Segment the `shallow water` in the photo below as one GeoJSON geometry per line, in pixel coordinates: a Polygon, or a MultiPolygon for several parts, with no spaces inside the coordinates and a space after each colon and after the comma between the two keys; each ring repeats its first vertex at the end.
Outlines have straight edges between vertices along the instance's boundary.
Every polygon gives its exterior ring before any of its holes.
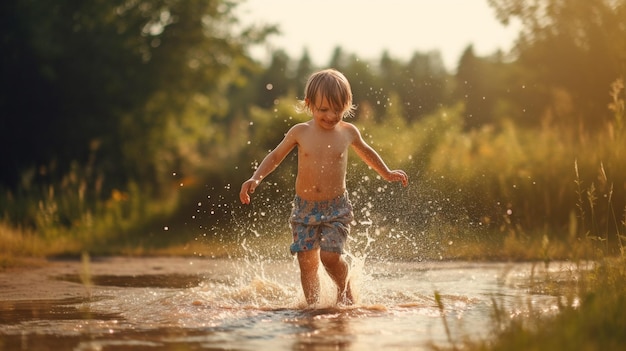
{"type": "Polygon", "coordinates": [[[374,350],[379,349],[410,350],[429,349],[430,345],[450,345],[450,339],[457,344],[467,337],[485,338],[493,324],[490,317],[496,302],[513,316],[531,312],[554,313],[557,309],[557,297],[542,290],[542,281],[572,281],[575,270],[566,264],[551,264],[548,271],[543,265],[496,263],[442,262],[381,262],[353,259],[352,275],[359,302],[353,306],[334,306],[330,281],[323,277],[323,300],[316,308],[304,306],[296,261],[255,261],[240,259],[138,258],[108,258],[84,263],[72,261],[51,262],[49,266],[21,273],[7,272],[0,276],[0,350],[337,350],[374,350]],[[444,306],[443,313],[436,305],[435,292],[441,295],[444,306]]]}

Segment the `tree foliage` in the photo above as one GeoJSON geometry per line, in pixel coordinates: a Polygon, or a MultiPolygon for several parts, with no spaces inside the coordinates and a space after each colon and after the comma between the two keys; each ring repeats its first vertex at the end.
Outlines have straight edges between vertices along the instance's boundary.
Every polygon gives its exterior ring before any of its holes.
{"type": "Polygon", "coordinates": [[[541,94],[537,99],[548,100],[548,117],[558,120],[562,123],[571,123],[573,119],[581,121],[585,127],[596,128],[603,125],[607,118],[606,107],[609,101],[606,92],[613,81],[626,75],[626,27],[623,22],[626,17],[626,0],[599,0],[595,1],[579,0],[489,0],[498,17],[504,24],[516,19],[522,22],[523,30],[518,39],[516,49],[519,64],[524,67],[531,86],[541,94]]]}
{"type": "Polygon", "coordinates": [[[0,147],[13,152],[2,152],[3,173],[0,181],[9,186],[15,185],[24,169],[35,167],[40,177],[53,178],[66,172],[71,162],[85,163],[91,157],[99,158],[97,171],[106,176],[113,187],[138,178],[159,183],[163,169],[177,170],[191,162],[221,134],[220,120],[228,109],[228,102],[223,93],[228,85],[241,83],[245,72],[254,66],[246,51],[249,45],[261,41],[273,28],[245,28],[235,33],[236,18],[231,13],[236,3],[219,0],[150,0],[77,1],[67,0],[44,2],[28,0],[6,0],[2,6],[2,77],[0,147]]]}
{"type": "MultiPolygon", "coordinates": [[[[175,188],[172,175],[198,181],[224,196],[278,143],[289,126],[308,118],[293,111],[310,73],[320,68],[333,67],[343,72],[351,83],[357,110],[354,120],[385,158],[410,171],[421,187],[408,203],[438,205],[443,197],[455,205],[447,212],[431,207],[439,221],[460,213],[472,222],[512,229],[511,222],[497,211],[514,210],[519,222],[529,229],[544,219],[562,229],[570,221],[571,183],[565,182],[575,158],[584,170],[601,165],[617,182],[598,188],[622,209],[624,200],[622,149],[623,142],[624,100],[623,81],[626,52],[625,0],[533,0],[489,0],[503,22],[520,19],[524,26],[513,55],[498,52],[485,57],[476,56],[471,45],[463,52],[454,75],[446,71],[438,52],[415,53],[405,61],[383,51],[378,60],[366,60],[337,47],[325,65],[315,66],[306,50],[295,60],[279,49],[265,65],[250,58],[248,48],[276,31],[274,27],[243,27],[232,11],[238,3],[224,0],[113,0],[36,2],[32,0],[6,0],[0,6],[0,55],[2,75],[0,82],[0,189],[0,212],[13,223],[73,227],[82,234],[98,213],[118,225],[123,212],[141,212],[160,190],[175,188]],[[99,211],[84,205],[85,186],[93,191],[99,211]],[[65,189],[61,199],[54,198],[54,189],[65,189]],[[614,118],[614,125],[604,129],[606,118],[614,118]],[[608,137],[613,145],[602,146],[608,137]]],[[[273,187],[282,189],[293,183],[294,169],[282,168],[273,187]]],[[[428,219],[412,214],[407,220],[428,219]]],[[[372,184],[358,184],[363,190],[372,184]]],[[[597,223],[609,223],[614,216],[597,223]]]]}

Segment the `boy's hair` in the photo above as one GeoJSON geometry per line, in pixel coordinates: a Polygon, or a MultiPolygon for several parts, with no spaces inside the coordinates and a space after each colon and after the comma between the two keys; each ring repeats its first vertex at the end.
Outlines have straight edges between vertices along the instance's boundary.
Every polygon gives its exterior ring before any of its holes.
{"type": "Polygon", "coordinates": [[[305,97],[300,103],[299,110],[312,114],[312,105],[315,104],[317,98],[326,98],[333,108],[343,111],[343,118],[353,116],[356,107],[353,103],[353,97],[350,84],[346,77],[340,72],[334,69],[325,69],[312,74],[307,81],[305,88],[305,97]]]}

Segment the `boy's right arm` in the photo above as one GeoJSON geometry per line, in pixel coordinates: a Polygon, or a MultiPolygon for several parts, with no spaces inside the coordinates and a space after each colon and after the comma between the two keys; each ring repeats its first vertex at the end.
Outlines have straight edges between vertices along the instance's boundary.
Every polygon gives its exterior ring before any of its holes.
{"type": "Polygon", "coordinates": [[[289,153],[297,144],[296,131],[297,125],[289,130],[282,141],[278,145],[275,149],[270,152],[263,160],[251,178],[243,183],[240,192],[240,201],[244,204],[250,204],[250,194],[254,193],[256,188],[271,172],[275,170],[289,153]]]}

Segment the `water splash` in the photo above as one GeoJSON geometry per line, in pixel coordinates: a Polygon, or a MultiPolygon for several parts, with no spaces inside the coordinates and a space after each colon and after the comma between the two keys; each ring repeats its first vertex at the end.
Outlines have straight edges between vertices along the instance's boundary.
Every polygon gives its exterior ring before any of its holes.
{"type": "MultiPolygon", "coordinates": [[[[450,334],[456,341],[468,336],[483,337],[489,330],[489,316],[493,310],[493,299],[513,313],[512,318],[530,313],[553,314],[558,310],[558,297],[528,287],[529,275],[538,282],[545,273],[560,281],[567,281],[567,267],[554,265],[548,273],[543,265],[495,263],[377,261],[371,258],[365,259],[354,252],[350,254],[353,277],[359,277],[359,302],[353,306],[319,306],[313,309],[304,306],[297,275],[297,263],[292,259],[260,259],[252,257],[226,259],[152,258],[118,258],[95,260],[91,263],[93,285],[89,296],[31,301],[11,301],[5,297],[12,289],[0,292],[0,332],[4,346],[10,349],[24,349],[20,345],[45,345],[57,349],[80,349],[131,348],[139,350],[170,350],[181,344],[201,350],[215,344],[242,350],[272,349],[277,350],[338,346],[355,349],[388,348],[411,350],[427,344],[445,345],[448,341],[441,319],[443,313],[447,320],[450,334]],[[434,296],[436,290],[445,309],[438,308],[434,296]]],[[[63,285],[67,292],[59,292],[56,296],[66,296],[80,281],[80,262],[58,262],[38,271],[26,272],[25,278],[39,282],[51,272],[63,272],[54,283],[63,285]]],[[[0,273],[0,281],[10,279],[0,273]]]]}

